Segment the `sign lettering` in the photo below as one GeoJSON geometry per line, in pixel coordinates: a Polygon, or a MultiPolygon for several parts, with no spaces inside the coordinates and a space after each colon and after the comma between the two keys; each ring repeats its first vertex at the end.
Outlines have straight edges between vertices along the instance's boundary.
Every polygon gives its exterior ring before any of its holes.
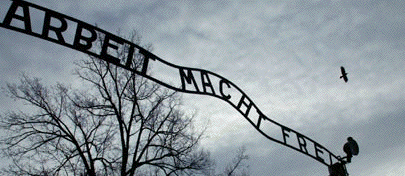
{"type": "MultiPolygon", "coordinates": [[[[254,102],[237,86],[225,78],[215,73],[205,70],[179,66],[168,62],[158,57],[141,47],[129,41],[89,24],[49,9],[21,0],[12,0],[6,14],[0,24],[1,27],[23,33],[65,46],[78,51],[91,55],[135,73],[173,90],[181,92],[213,96],[225,101],[235,108],[255,129],[268,139],[291,148],[306,155],[311,157],[325,165],[329,166],[340,160],[339,158],[324,147],[306,136],[278,123],[264,115],[254,102]],[[159,68],[178,74],[178,77],[170,82],[164,79],[148,74],[151,68],[159,68]],[[44,14],[42,30],[38,31],[33,30],[30,10],[42,11],[44,14]],[[126,53],[124,58],[119,58],[115,53],[122,47],[126,48],[126,53]],[[132,65],[135,54],[141,57],[142,65],[132,65]],[[101,50],[97,48],[97,39],[102,39],[101,50]],[[278,135],[268,131],[267,129],[279,131],[278,135]],[[68,37],[73,35],[73,39],[68,37]],[[23,13],[17,13],[18,10],[23,13]]],[[[156,70],[155,74],[160,72],[156,70]]]]}

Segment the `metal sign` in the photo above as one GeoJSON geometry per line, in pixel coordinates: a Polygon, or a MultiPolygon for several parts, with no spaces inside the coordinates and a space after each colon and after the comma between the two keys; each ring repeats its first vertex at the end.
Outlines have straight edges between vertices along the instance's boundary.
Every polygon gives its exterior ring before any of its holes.
{"type": "Polygon", "coordinates": [[[206,70],[179,66],[168,62],[160,58],[141,47],[129,41],[110,33],[95,26],[46,8],[21,0],[11,0],[8,10],[0,24],[1,27],[20,32],[71,48],[101,59],[135,73],[173,90],[181,92],[188,93],[212,96],[227,102],[239,112],[259,132],[268,139],[293,149],[315,159],[325,165],[330,166],[334,163],[342,160],[321,145],[308,137],[273,120],[264,115],[254,102],[237,86],[227,79],[215,73],[206,70]],[[119,58],[113,53],[122,47],[128,48],[124,58],[119,58]],[[32,14],[43,14],[43,21],[31,20],[32,14]],[[133,59],[141,59],[141,63],[143,63],[140,67],[132,65],[133,59]],[[97,40],[101,38],[103,40],[101,50],[96,45],[97,40]],[[168,74],[173,76],[172,80],[167,78],[168,74]],[[134,55],[143,56],[140,58],[135,58],[134,55]],[[148,73],[153,72],[153,75],[148,73]]]}

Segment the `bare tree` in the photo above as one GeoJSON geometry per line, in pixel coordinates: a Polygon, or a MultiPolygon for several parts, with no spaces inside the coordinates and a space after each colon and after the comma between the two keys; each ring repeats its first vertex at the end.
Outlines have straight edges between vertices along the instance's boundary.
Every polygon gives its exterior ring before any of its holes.
{"type": "Polygon", "coordinates": [[[248,166],[242,161],[249,159],[249,157],[246,153],[245,155],[246,149],[246,148],[247,147],[243,146],[237,151],[237,155],[236,156],[231,163],[226,166],[224,173],[224,175],[229,176],[235,176],[239,175],[241,176],[245,176],[249,175],[248,170],[248,166]]]}
{"type": "MultiPolygon", "coordinates": [[[[44,86],[39,79],[22,76],[20,84],[8,84],[6,91],[11,98],[22,101],[29,106],[28,111],[11,111],[1,117],[1,128],[7,131],[7,135],[2,141],[4,147],[3,152],[13,163],[3,171],[9,174],[18,175],[130,175],[187,175],[196,174],[204,171],[212,166],[209,153],[199,148],[198,144],[204,132],[193,129],[193,115],[182,112],[180,98],[177,93],[164,88],[142,77],[93,57],[88,58],[77,63],[78,68],[75,73],[82,81],[82,88],[73,88],[60,84],[49,87],[44,86]]],[[[133,65],[142,65],[142,55],[135,55],[133,65]]],[[[127,48],[119,48],[116,55],[123,58],[127,48]]],[[[137,42],[139,38],[134,33],[129,40],[137,42]]]]}

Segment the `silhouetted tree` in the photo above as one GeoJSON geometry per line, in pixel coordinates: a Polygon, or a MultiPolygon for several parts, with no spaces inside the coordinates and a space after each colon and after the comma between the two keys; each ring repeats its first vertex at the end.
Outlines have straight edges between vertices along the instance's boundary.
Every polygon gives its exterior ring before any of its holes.
{"type": "Polygon", "coordinates": [[[244,147],[243,145],[237,152],[237,154],[233,161],[226,166],[224,173],[224,175],[229,176],[247,176],[249,175],[248,166],[242,161],[249,159],[249,157],[246,153],[245,155],[246,149],[245,145],[244,147]]]}
{"type": "MultiPolygon", "coordinates": [[[[209,153],[199,148],[198,144],[201,139],[203,132],[193,129],[193,116],[182,111],[180,99],[176,92],[171,91],[138,75],[93,57],[78,61],[76,75],[82,80],[80,88],[74,88],[60,84],[48,87],[41,83],[40,79],[23,76],[19,84],[8,84],[6,91],[11,98],[24,102],[28,107],[26,111],[11,111],[1,117],[1,128],[7,132],[6,137],[2,139],[4,154],[11,159],[12,163],[3,172],[15,175],[124,175],[188,175],[201,173],[212,167],[209,153]]],[[[135,54],[133,65],[142,65],[142,55],[135,54]]],[[[123,58],[128,48],[118,48],[116,55],[123,58]]],[[[139,39],[135,33],[129,40],[139,44],[139,39]]]]}

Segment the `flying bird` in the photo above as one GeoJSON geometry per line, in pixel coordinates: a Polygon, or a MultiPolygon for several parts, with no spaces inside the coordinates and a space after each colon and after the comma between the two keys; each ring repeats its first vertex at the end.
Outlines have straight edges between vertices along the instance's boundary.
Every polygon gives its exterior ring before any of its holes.
{"type": "Polygon", "coordinates": [[[347,84],[348,80],[347,75],[349,73],[346,73],[344,68],[345,67],[341,66],[341,70],[342,76],[340,76],[340,79],[344,78],[343,79],[347,84]]]}

